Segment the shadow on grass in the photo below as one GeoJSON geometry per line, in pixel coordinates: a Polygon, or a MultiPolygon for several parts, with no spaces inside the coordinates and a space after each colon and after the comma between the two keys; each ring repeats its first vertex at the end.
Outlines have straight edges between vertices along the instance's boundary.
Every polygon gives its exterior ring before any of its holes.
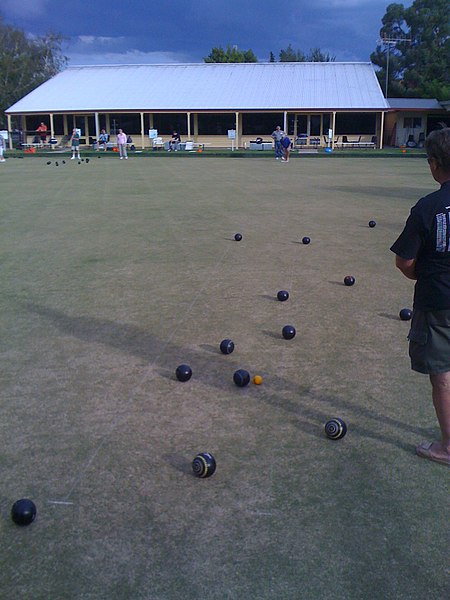
{"type": "Polygon", "coordinates": [[[163,460],[167,463],[173,468],[186,475],[192,476],[193,472],[192,471],[192,461],[189,461],[185,456],[178,454],[166,454],[162,456],[163,460]]]}
{"type": "Polygon", "coordinates": [[[387,313],[381,312],[383,313],[378,313],[378,316],[392,320],[399,321],[400,319],[398,315],[394,315],[389,313],[387,313]]]}
{"type": "MultiPolygon", "coordinates": [[[[205,345],[208,355],[192,347],[184,348],[163,340],[151,333],[143,331],[134,326],[96,318],[70,316],[58,310],[27,302],[26,306],[29,311],[49,321],[62,332],[87,342],[104,344],[124,352],[137,356],[147,362],[153,364],[160,375],[169,379],[176,380],[174,373],[176,366],[182,362],[189,364],[193,369],[195,378],[200,379],[202,383],[217,389],[223,390],[223,379],[216,375],[229,368],[231,382],[232,372],[244,366],[237,363],[235,357],[224,355],[217,351],[215,357],[210,349],[214,346],[205,345]],[[172,360],[172,366],[167,364],[172,360]]],[[[262,401],[276,409],[290,413],[297,418],[297,427],[309,435],[316,437],[324,437],[323,426],[328,419],[341,416],[344,411],[350,433],[367,438],[371,438],[411,452],[411,446],[400,441],[398,431],[412,432],[421,436],[428,435],[429,431],[419,427],[414,427],[356,403],[334,395],[325,390],[321,393],[311,391],[309,387],[296,385],[289,380],[272,373],[266,373],[263,393],[258,396],[262,401]],[[357,423],[360,417],[369,419],[379,425],[368,428],[357,423]],[[380,429],[380,427],[392,427],[397,432],[396,436],[380,429]],[[319,409],[312,406],[319,404],[324,407],[319,409]]],[[[282,336],[271,331],[263,331],[264,334],[280,340],[282,336]]]]}
{"type": "Polygon", "coordinates": [[[200,348],[213,354],[222,354],[218,345],[216,346],[215,346],[211,344],[200,344],[200,348]]]}
{"type": "MultiPolygon", "coordinates": [[[[394,186],[390,185],[385,187],[373,186],[361,186],[357,194],[372,197],[379,199],[381,195],[385,198],[392,198],[404,200],[410,197],[414,199],[419,197],[417,189],[413,187],[401,186],[394,186]]],[[[324,189],[330,189],[335,193],[338,191],[344,194],[350,195],[355,193],[355,188],[351,186],[339,185],[332,186],[324,186],[324,189]]]]}
{"type": "Polygon", "coordinates": [[[284,339],[283,338],[281,334],[282,333],[277,333],[273,331],[267,330],[262,330],[262,333],[267,336],[278,340],[284,339]]]}
{"type": "Polygon", "coordinates": [[[176,365],[173,370],[166,369],[162,368],[157,368],[156,371],[158,375],[166,379],[174,381],[177,381],[176,374],[175,375],[176,366],[179,366],[177,365],[176,365]]]}

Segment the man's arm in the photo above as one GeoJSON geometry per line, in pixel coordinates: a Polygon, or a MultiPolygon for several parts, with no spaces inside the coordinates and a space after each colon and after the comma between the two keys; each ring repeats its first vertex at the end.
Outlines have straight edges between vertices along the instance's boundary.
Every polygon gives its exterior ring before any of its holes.
{"type": "Polygon", "coordinates": [[[416,259],[405,259],[397,255],[396,254],[395,263],[397,268],[409,279],[416,280],[417,278],[415,273],[416,259]]]}

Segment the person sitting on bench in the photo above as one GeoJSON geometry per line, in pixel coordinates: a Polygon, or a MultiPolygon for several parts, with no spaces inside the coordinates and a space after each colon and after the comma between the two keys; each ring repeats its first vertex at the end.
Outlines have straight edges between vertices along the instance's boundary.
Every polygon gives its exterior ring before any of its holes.
{"type": "Polygon", "coordinates": [[[181,142],[181,138],[177,131],[174,131],[171,139],[169,142],[169,147],[168,151],[178,151],[180,142],[181,142]]]}
{"type": "Polygon", "coordinates": [[[98,139],[97,147],[97,151],[99,151],[101,145],[105,153],[107,150],[107,144],[109,140],[109,137],[105,130],[106,129],[102,129],[98,139]]]}

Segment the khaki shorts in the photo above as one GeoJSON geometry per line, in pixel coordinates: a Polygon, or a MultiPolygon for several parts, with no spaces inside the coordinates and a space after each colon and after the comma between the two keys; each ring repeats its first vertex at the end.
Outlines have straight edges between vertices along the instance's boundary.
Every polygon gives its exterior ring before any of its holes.
{"type": "Polygon", "coordinates": [[[411,366],[412,370],[426,374],[450,372],[450,309],[435,311],[426,311],[414,310],[411,327],[408,337],[409,341],[409,355],[411,359],[411,366]]]}

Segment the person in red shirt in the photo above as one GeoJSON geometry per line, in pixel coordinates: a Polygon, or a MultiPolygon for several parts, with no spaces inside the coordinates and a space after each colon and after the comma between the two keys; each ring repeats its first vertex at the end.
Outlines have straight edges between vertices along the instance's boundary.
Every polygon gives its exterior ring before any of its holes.
{"type": "Polygon", "coordinates": [[[47,127],[44,122],[41,122],[39,126],[36,131],[38,132],[41,141],[41,145],[43,145],[46,143],[47,135],[47,127]]]}

